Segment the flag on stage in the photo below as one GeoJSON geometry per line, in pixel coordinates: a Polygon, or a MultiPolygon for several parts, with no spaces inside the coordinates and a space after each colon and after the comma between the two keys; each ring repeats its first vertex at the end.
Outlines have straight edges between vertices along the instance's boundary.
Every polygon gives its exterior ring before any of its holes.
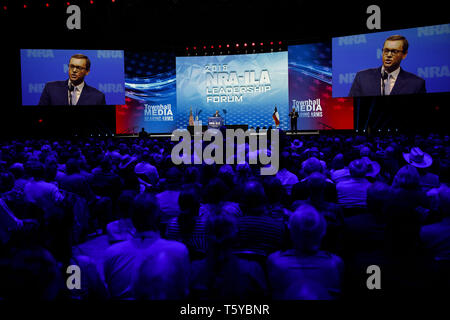
{"type": "Polygon", "coordinates": [[[190,108],[189,121],[189,126],[194,126],[194,118],[192,112],[192,107],[190,108]]]}
{"type": "Polygon", "coordinates": [[[276,106],[273,114],[273,119],[275,123],[276,126],[279,126],[280,123],[279,116],[278,112],[276,106]]]}

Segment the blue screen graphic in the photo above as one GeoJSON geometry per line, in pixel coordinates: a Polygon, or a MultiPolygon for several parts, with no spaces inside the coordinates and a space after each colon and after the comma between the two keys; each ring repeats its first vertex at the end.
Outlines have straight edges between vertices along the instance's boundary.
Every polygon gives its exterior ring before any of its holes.
{"type": "Polygon", "coordinates": [[[177,115],[176,96],[175,56],[174,52],[131,52],[127,51],[125,54],[125,62],[126,78],[125,82],[126,96],[126,105],[119,109],[116,114],[116,129],[117,133],[136,133],[143,127],[148,133],[164,133],[171,132],[176,129],[176,121],[177,115]]]}
{"type": "Polygon", "coordinates": [[[280,120],[280,129],[289,129],[288,110],[288,52],[282,52],[272,53],[214,56],[176,57],[176,66],[177,128],[186,128],[189,122],[190,113],[205,125],[210,117],[218,110],[227,124],[246,124],[250,127],[276,127],[272,116],[276,106],[278,111],[280,120]]]}
{"type": "Polygon", "coordinates": [[[68,80],[68,65],[71,56],[75,54],[83,54],[89,57],[91,64],[90,72],[85,78],[86,83],[104,93],[107,105],[125,104],[124,71],[124,52],[120,50],[52,50],[30,49],[20,49],[21,59],[22,101],[22,105],[38,105],[41,94],[47,82],[55,81],[68,80]]]}
{"type": "Polygon", "coordinates": [[[401,68],[420,77],[425,80],[426,92],[450,92],[450,24],[438,25],[414,28],[333,38],[332,43],[332,97],[347,97],[357,72],[367,69],[381,67],[382,61],[382,50],[384,42],[390,35],[402,35],[409,41],[409,48],[407,56],[401,63],[401,68]]]}

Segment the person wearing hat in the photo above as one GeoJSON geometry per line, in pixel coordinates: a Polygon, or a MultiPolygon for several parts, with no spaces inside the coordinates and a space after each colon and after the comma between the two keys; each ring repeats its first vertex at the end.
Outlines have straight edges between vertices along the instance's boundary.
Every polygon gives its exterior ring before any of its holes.
{"type": "Polygon", "coordinates": [[[139,181],[134,169],[135,169],[137,158],[136,156],[131,156],[128,154],[124,154],[121,158],[120,162],[118,166],[118,173],[120,177],[121,177],[123,181],[123,185],[125,190],[139,190],[139,185],[140,187],[139,181]]]}
{"type": "Polygon", "coordinates": [[[379,163],[370,159],[370,157],[371,151],[369,147],[365,146],[361,148],[360,153],[361,159],[366,163],[367,167],[366,177],[368,177],[368,179],[374,180],[377,175],[379,174],[381,168],[379,163]]]}
{"type": "Polygon", "coordinates": [[[371,184],[367,179],[366,176],[368,169],[367,165],[365,161],[361,159],[358,159],[351,162],[349,166],[350,178],[339,182],[336,185],[337,194],[338,202],[343,208],[366,208],[367,190],[371,184]]]}
{"type": "Polygon", "coordinates": [[[420,185],[423,190],[427,191],[433,188],[439,187],[440,183],[439,180],[439,176],[430,172],[429,169],[433,162],[432,156],[425,152],[424,152],[418,147],[412,147],[409,153],[403,153],[403,157],[407,163],[417,168],[417,170],[420,176],[420,185]]]}
{"type": "Polygon", "coordinates": [[[303,146],[303,142],[298,139],[295,139],[291,144],[291,149],[293,149],[293,151],[297,151],[299,149],[303,146]]]}

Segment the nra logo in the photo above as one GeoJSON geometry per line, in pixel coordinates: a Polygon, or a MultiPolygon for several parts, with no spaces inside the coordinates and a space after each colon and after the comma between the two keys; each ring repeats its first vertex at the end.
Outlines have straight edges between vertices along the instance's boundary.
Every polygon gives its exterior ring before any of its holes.
{"type": "Polygon", "coordinates": [[[27,50],[27,57],[30,58],[54,58],[54,55],[53,50],[27,50]]]}
{"type": "Polygon", "coordinates": [[[122,84],[108,83],[100,83],[99,86],[99,90],[103,92],[104,93],[120,93],[124,92],[124,88],[122,84]]]}
{"type": "Polygon", "coordinates": [[[366,43],[366,36],[364,35],[357,35],[355,36],[347,36],[338,38],[338,44],[339,46],[348,45],[353,45],[357,44],[366,43]]]}
{"type": "Polygon", "coordinates": [[[45,86],[45,83],[29,83],[28,86],[28,93],[41,93],[43,90],[45,86]]]}
{"type": "Polygon", "coordinates": [[[419,37],[426,36],[430,36],[446,34],[450,34],[450,24],[443,24],[445,25],[440,25],[424,27],[419,27],[417,31],[418,38],[419,37]]]}
{"type": "Polygon", "coordinates": [[[343,74],[339,74],[339,84],[349,84],[353,83],[353,81],[356,75],[356,73],[347,73],[343,74]]]}
{"type": "Polygon", "coordinates": [[[97,58],[104,58],[108,59],[113,58],[123,58],[123,52],[119,50],[97,50],[97,58]]]}
{"type": "Polygon", "coordinates": [[[442,65],[444,66],[432,66],[420,68],[417,69],[417,73],[419,77],[426,78],[437,78],[450,77],[450,73],[449,69],[447,65],[442,65]]]}

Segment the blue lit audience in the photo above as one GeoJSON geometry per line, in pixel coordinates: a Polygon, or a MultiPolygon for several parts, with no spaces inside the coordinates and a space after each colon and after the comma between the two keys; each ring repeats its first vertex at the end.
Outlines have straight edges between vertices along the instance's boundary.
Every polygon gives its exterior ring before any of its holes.
{"type": "MultiPolygon", "coordinates": [[[[173,164],[171,158],[172,142],[166,138],[115,138],[31,139],[0,142],[0,299],[76,300],[181,300],[206,301],[264,299],[348,299],[375,296],[376,292],[366,290],[367,266],[379,265],[383,273],[383,294],[394,296],[402,292],[421,294],[450,289],[450,192],[449,179],[450,137],[432,134],[426,137],[419,135],[358,136],[343,134],[291,137],[280,133],[280,171],[274,176],[260,176],[260,166],[248,162],[236,164],[173,164]],[[68,265],[78,265],[82,271],[82,289],[69,290],[66,285],[68,265]]],[[[248,154],[255,151],[244,144],[236,147],[248,154]]]]}

